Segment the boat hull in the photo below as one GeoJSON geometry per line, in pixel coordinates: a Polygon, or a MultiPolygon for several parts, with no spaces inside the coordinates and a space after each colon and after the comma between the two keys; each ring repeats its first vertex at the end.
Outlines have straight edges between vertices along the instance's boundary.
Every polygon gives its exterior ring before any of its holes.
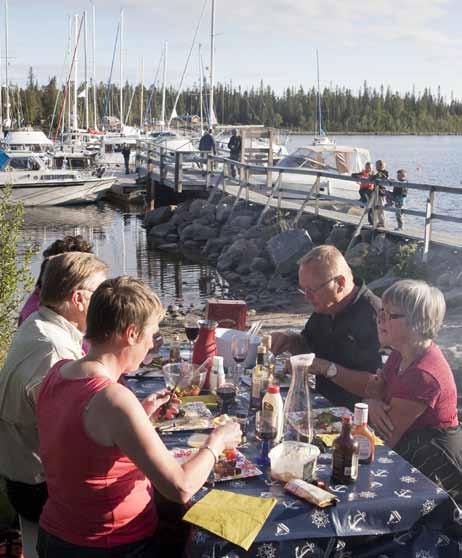
{"type": "MultiPolygon", "coordinates": [[[[49,181],[45,184],[40,182],[35,183],[25,182],[16,182],[12,184],[12,193],[11,200],[14,204],[20,202],[25,206],[43,206],[74,205],[92,203],[100,200],[115,181],[115,177],[83,179],[72,181],[49,181]]],[[[4,184],[0,184],[0,197],[4,196],[3,195],[4,184]]]]}

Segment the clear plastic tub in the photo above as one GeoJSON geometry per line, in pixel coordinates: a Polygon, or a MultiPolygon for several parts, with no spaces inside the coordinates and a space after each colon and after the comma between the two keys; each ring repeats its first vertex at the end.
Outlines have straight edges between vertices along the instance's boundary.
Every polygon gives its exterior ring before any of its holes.
{"type": "Polygon", "coordinates": [[[294,441],[286,441],[274,447],[269,453],[271,464],[271,477],[276,480],[287,482],[292,479],[301,479],[309,482],[315,478],[315,474],[317,461],[320,451],[318,447],[311,444],[294,441]]]}

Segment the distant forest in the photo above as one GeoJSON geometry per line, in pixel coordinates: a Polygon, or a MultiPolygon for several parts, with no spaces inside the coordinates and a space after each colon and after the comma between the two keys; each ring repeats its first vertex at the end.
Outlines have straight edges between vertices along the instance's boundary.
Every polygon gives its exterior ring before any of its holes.
{"type": "MultiPolygon", "coordinates": [[[[370,88],[365,81],[358,93],[343,87],[325,88],[321,94],[321,108],[323,128],[328,133],[342,132],[419,134],[424,133],[462,133],[462,101],[455,99],[447,100],[441,96],[439,90],[435,93],[429,88],[420,93],[410,92],[402,94],[392,91],[390,87],[370,88]]],[[[219,124],[258,124],[297,131],[310,131],[315,130],[317,97],[315,88],[289,87],[281,94],[276,94],[271,87],[261,83],[258,87],[246,89],[230,84],[217,84],[215,90],[215,112],[219,124]]],[[[41,126],[49,131],[51,123],[55,130],[63,100],[63,88],[57,103],[58,88],[56,78],[52,77],[46,85],[38,85],[31,67],[26,88],[10,87],[10,103],[12,118],[23,125],[41,126]]],[[[102,82],[97,85],[98,123],[103,115],[119,116],[119,89],[117,85],[108,86],[102,82]]],[[[129,125],[139,125],[141,114],[140,108],[141,86],[134,86],[127,83],[124,87],[124,122],[129,125]]],[[[160,118],[161,90],[145,87],[143,92],[144,120],[149,122],[160,118]]],[[[185,90],[181,95],[177,107],[177,115],[199,115],[199,87],[194,87],[185,90]]],[[[167,91],[167,118],[173,106],[176,91],[170,87],[167,91]]],[[[84,99],[79,97],[79,126],[83,127],[84,99]]],[[[90,126],[93,125],[93,103],[90,101],[90,126]]],[[[79,92],[84,90],[81,84],[79,92]]]]}

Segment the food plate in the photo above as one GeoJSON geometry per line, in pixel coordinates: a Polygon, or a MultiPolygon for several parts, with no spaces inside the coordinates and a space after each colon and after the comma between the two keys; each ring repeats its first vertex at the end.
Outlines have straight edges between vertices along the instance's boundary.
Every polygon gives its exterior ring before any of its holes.
{"type": "Polygon", "coordinates": [[[158,420],[153,420],[153,425],[159,430],[163,432],[172,432],[209,429],[213,428],[213,417],[211,412],[203,402],[193,402],[181,405],[181,409],[184,411],[184,415],[175,419],[166,421],[158,420]]]}
{"type": "Polygon", "coordinates": [[[351,411],[345,407],[330,407],[326,408],[312,409],[312,415],[313,427],[317,435],[318,434],[340,434],[342,427],[342,417],[346,415],[348,416],[352,416],[351,411]]]}
{"type": "MultiPolygon", "coordinates": [[[[231,475],[221,475],[214,470],[214,478],[215,482],[219,482],[239,479],[253,477],[263,474],[261,470],[256,465],[251,462],[241,453],[237,450],[236,455],[236,467],[241,471],[237,474],[231,475]]],[[[170,451],[180,464],[187,462],[199,449],[187,448],[174,448],[170,451]]]]}

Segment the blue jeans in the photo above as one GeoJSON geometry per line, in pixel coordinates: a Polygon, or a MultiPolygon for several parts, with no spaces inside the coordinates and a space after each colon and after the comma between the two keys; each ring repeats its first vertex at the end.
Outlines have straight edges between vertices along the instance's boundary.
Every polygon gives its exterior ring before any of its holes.
{"type": "Polygon", "coordinates": [[[53,536],[41,528],[39,528],[37,547],[39,558],[151,558],[162,557],[162,553],[155,536],[132,543],[118,546],[109,549],[103,548],[87,547],[75,545],[53,536]]]}

